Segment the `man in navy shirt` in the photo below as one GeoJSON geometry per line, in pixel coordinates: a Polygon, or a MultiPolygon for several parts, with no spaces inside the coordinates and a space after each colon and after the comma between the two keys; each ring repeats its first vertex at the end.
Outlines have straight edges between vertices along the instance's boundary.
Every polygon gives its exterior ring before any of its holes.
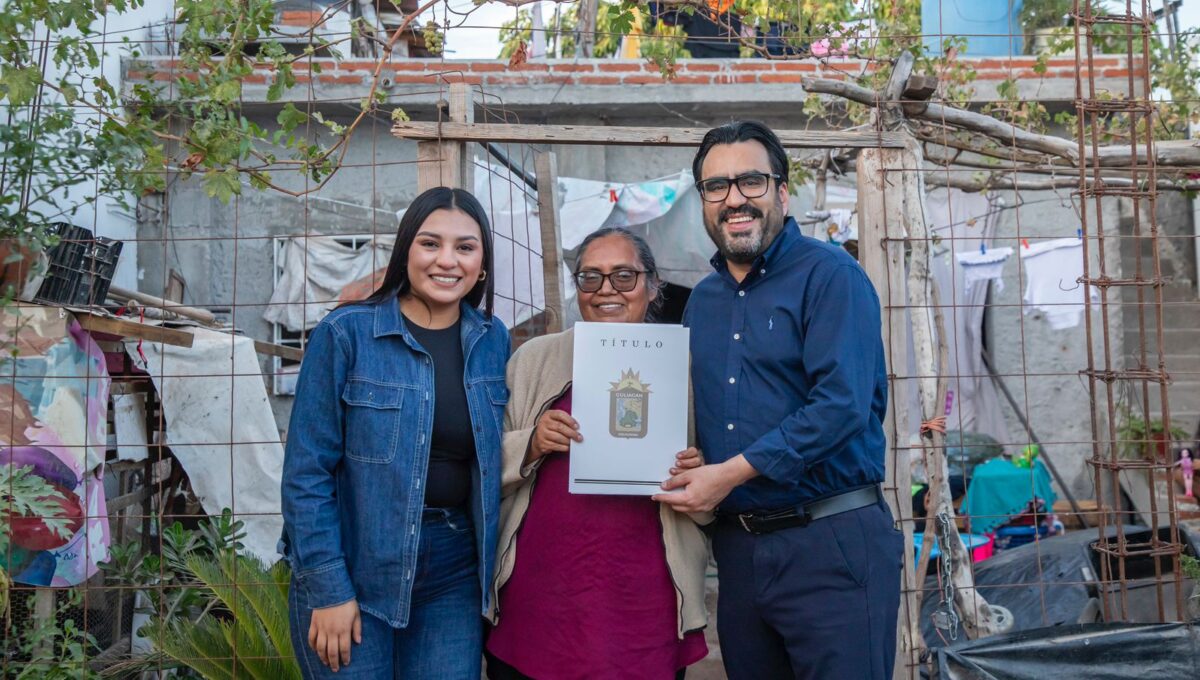
{"type": "Polygon", "coordinates": [[[719,573],[718,630],[725,667],[730,678],[892,678],[903,542],[878,488],[884,477],[886,382],[878,297],[861,267],[843,249],[803,236],[788,214],[788,158],[777,136],[762,123],[741,120],[710,130],[701,144],[693,164],[707,231],[717,247],[712,273],[693,289],[683,321],[691,330],[692,371],[697,438],[708,464],[672,477],[663,488],[683,490],[654,497],[687,512],[716,510],[717,520],[708,527],[719,573]]]}

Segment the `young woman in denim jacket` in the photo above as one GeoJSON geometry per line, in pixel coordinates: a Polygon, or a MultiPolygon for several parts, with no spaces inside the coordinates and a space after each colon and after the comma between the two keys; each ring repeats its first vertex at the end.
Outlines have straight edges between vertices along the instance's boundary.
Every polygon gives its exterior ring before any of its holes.
{"type": "Polygon", "coordinates": [[[337,307],[310,333],[293,408],[282,481],[284,551],[294,569],[289,600],[291,633],[296,657],[305,677],[418,678],[479,679],[483,613],[487,610],[498,523],[501,424],[506,401],[505,366],[509,353],[508,329],[493,316],[492,239],[484,209],[469,192],[441,187],[420,194],[403,215],[384,281],[367,300],[337,307]]]}

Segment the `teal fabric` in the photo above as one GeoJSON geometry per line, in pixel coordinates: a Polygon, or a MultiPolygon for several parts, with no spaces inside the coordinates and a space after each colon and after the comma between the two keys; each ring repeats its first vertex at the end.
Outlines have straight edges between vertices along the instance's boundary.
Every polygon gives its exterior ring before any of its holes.
{"type": "Polygon", "coordinates": [[[996,458],[976,467],[972,475],[963,504],[965,514],[971,518],[971,530],[975,533],[986,533],[1004,524],[1011,518],[1021,513],[1034,497],[1042,499],[1048,509],[1052,507],[1057,497],[1051,485],[1051,478],[1041,460],[1035,460],[1032,468],[1021,468],[1002,458],[996,458]]]}

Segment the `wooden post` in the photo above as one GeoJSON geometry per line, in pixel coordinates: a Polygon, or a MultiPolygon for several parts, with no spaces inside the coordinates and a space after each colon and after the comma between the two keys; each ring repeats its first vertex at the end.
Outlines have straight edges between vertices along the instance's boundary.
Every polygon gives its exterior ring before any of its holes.
{"type": "Polygon", "coordinates": [[[545,297],[545,320],[547,333],[555,333],[563,330],[564,300],[560,276],[562,258],[560,225],[558,219],[557,171],[555,154],[548,150],[535,153],[535,161],[545,297]]]}
{"type": "MultiPolygon", "coordinates": [[[[468,152],[466,143],[458,141],[427,141],[418,143],[418,190],[422,192],[434,187],[443,186],[474,191],[474,167],[472,155],[468,152]]],[[[474,109],[469,86],[464,83],[452,83],[449,89],[448,114],[449,123],[474,123],[474,109]]]]}
{"type": "Polygon", "coordinates": [[[882,330],[886,363],[889,375],[889,402],[884,424],[886,446],[884,496],[904,535],[906,553],[902,564],[901,585],[902,598],[897,629],[897,653],[894,678],[917,677],[918,652],[923,646],[919,625],[920,599],[909,554],[913,543],[909,438],[912,429],[909,418],[907,381],[912,374],[907,359],[908,321],[906,317],[907,294],[904,252],[904,221],[898,218],[905,198],[900,169],[904,167],[903,151],[896,149],[864,149],[858,154],[856,175],[858,193],[857,204],[860,262],[878,292],[882,309],[882,330]]]}
{"type": "MultiPolygon", "coordinates": [[[[947,372],[949,338],[931,272],[932,240],[924,215],[924,190],[923,173],[912,171],[925,165],[920,144],[913,137],[902,155],[901,169],[891,181],[903,190],[903,201],[898,208],[911,246],[909,269],[908,292],[912,315],[912,328],[921,422],[927,422],[943,415],[949,379],[947,372]]],[[[942,561],[949,563],[949,577],[953,585],[953,607],[958,613],[966,636],[973,639],[1007,631],[1013,624],[1012,613],[1003,607],[989,604],[975,587],[971,567],[972,560],[955,523],[956,514],[949,485],[949,471],[945,448],[945,434],[934,430],[928,439],[921,439],[929,482],[929,509],[921,559],[916,571],[917,580],[922,581],[932,546],[934,527],[929,524],[939,515],[948,518],[945,540],[938,541],[942,561]]]]}

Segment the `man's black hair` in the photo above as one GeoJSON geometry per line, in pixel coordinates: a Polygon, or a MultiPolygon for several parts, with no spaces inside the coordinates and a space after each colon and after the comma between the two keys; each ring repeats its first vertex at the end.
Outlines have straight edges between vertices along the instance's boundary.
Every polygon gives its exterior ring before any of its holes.
{"type": "Polygon", "coordinates": [[[712,147],[719,144],[730,144],[749,141],[756,141],[763,145],[768,153],[772,173],[780,176],[780,183],[786,184],[788,180],[789,160],[782,144],[776,134],[763,123],[752,120],[741,120],[730,122],[712,129],[704,137],[693,161],[693,175],[696,182],[705,179],[701,174],[703,162],[712,147]]]}

